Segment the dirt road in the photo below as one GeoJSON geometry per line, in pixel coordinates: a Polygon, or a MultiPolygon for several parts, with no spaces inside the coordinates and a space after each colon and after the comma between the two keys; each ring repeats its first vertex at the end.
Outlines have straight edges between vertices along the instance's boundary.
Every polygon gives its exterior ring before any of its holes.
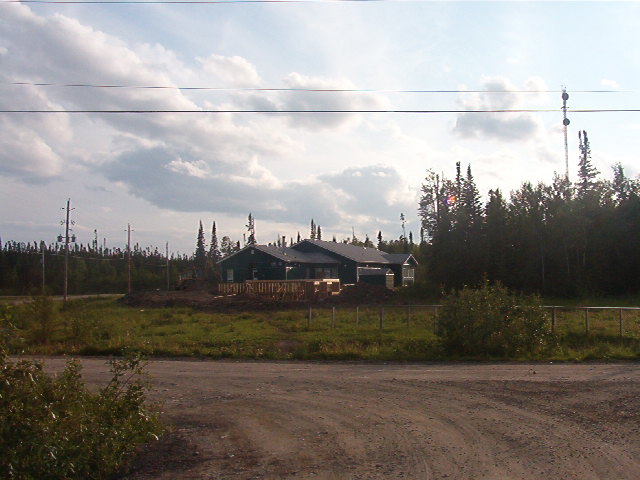
{"type": "MultiPolygon", "coordinates": [[[[454,364],[415,365],[389,364],[215,362],[203,361],[154,361],[148,367],[155,389],[154,398],[164,402],[165,420],[173,426],[173,432],[140,456],[127,480],[160,479],[470,479],[612,479],[640,479],[640,364],[524,365],[520,364],[482,365],[454,364]]],[[[102,360],[84,359],[84,378],[91,384],[107,379],[107,368],[102,360]]],[[[49,368],[59,369],[64,361],[60,359],[48,359],[49,368]]]]}

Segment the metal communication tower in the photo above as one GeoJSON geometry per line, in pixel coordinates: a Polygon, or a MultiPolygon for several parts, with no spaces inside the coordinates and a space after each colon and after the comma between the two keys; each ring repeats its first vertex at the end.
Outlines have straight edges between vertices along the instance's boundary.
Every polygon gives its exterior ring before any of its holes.
{"type": "Polygon", "coordinates": [[[565,156],[566,181],[570,180],[569,179],[569,171],[568,148],[568,137],[567,128],[570,123],[569,119],[567,117],[567,101],[569,97],[565,87],[563,87],[562,92],[563,108],[562,106],[563,116],[564,142],[565,156]]]}

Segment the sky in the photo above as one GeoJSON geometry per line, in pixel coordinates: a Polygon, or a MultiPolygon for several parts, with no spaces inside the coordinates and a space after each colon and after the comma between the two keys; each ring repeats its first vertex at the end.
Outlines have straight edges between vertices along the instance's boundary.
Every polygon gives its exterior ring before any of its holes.
{"type": "MultiPolygon", "coordinates": [[[[429,169],[452,179],[457,161],[470,166],[482,197],[497,187],[507,194],[527,181],[551,183],[554,173],[565,173],[561,88],[567,87],[569,109],[640,109],[640,28],[640,2],[592,2],[306,1],[295,3],[143,4],[102,3],[74,4],[0,2],[0,239],[53,242],[61,232],[67,198],[71,200],[74,233],[82,244],[93,242],[96,229],[100,245],[124,247],[129,223],[134,243],[189,254],[194,251],[199,220],[208,234],[215,220],[219,235],[242,241],[249,212],[254,216],[258,243],[274,242],[279,236],[307,238],[311,218],[322,228],[324,239],[383,235],[386,240],[401,235],[400,213],[405,213],[408,231],[419,237],[418,201],[420,187],[429,169]],[[454,113],[371,113],[391,110],[448,110],[454,113]],[[469,110],[553,110],[548,112],[468,113],[469,110]],[[161,113],[99,113],[103,111],[165,111],[161,113]],[[436,93],[410,93],[406,90],[440,90],[436,93]]],[[[640,173],[637,157],[640,122],[639,112],[568,113],[570,177],[575,178],[579,129],[589,132],[594,166],[609,179],[612,165],[619,162],[631,178],[640,173]]]]}

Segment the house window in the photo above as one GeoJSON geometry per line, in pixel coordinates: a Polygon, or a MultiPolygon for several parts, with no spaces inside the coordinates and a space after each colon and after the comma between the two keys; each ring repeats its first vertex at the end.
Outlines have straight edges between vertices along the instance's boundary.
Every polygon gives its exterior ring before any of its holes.
{"type": "Polygon", "coordinates": [[[414,277],[414,269],[408,266],[403,266],[402,271],[403,269],[403,278],[409,278],[413,279],[414,277]]]}
{"type": "Polygon", "coordinates": [[[226,276],[227,282],[232,283],[233,283],[234,279],[234,270],[232,269],[227,269],[227,273],[226,276]]]}
{"type": "Polygon", "coordinates": [[[415,277],[414,269],[406,265],[402,267],[402,284],[403,286],[408,285],[410,285],[414,283],[414,275],[415,277]]]}

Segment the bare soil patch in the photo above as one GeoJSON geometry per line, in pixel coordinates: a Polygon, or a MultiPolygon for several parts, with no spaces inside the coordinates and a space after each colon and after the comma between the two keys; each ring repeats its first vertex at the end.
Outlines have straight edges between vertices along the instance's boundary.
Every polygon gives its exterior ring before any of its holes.
{"type": "MultiPolygon", "coordinates": [[[[133,471],[122,478],[128,480],[167,479],[489,479],[638,479],[640,465],[640,365],[632,363],[610,364],[383,364],[198,361],[153,361],[148,365],[155,389],[151,399],[164,402],[164,418],[173,429],[160,442],[145,448],[135,462],[133,471]]],[[[96,386],[108,379],[108,368],[101,359],[83,359],[85,381],[96,386]]],[[[59,372],[65,361],[60,358],[46,359],[47,368],[59,372]]]]}
{"type": "Polygon", "coordinates": [[[268,311],[296,308],[310,304],[349,305],[389,303],[397,299],[397,293],[382,286],[360,283],[360,284],[344,286],[340,294],[329,297],[311,301],[307,300],[298,302],[281,300],[247,293],[224,296],[215,294],[204,285],[199,284],[197,288],[187,288],[171,291],[146,291],[134,292],[123,297],[120,301],[134,307],[154,308],[171,307],[188,307],[202,310],[219,312],[268,311]]]}

